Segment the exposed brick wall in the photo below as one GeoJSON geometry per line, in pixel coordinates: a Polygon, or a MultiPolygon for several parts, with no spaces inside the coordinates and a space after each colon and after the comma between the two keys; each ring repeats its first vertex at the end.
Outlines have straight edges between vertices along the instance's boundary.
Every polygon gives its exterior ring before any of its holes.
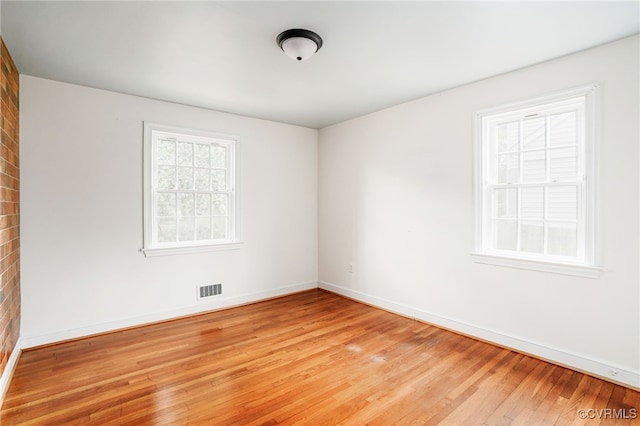
{"type": "Polygon", "coordinates": [[[19,75],[15,65],[2,39],[0,37],[0,76],[1,126],[0,155],[0,373],[3,372],[19,337],[20,319],[20,251],[19,228],[20,217],[19,212],[19,75]]]}

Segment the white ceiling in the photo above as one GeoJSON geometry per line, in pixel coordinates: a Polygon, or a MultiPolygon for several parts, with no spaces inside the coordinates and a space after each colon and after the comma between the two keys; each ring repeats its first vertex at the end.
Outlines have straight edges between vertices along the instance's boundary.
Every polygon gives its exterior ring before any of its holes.
{"type": "Polygon", "coordinates": [[[450,88],[575,52],[640,32],[640,5],[639,1],[473,2],[365,2],[265,2],[187,2],[1,1],[1,33],[21,73],[29,75],[304,126],[319,128],[450,88]],[[306,28],[321,34],[325,44],[315,56],[304,62],[294,62],[279,50],[274,38],[288,28],[306,28]]]}

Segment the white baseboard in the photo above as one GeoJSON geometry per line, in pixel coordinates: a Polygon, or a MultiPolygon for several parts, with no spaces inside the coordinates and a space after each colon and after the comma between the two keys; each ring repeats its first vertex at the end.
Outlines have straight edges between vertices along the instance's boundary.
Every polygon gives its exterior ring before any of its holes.
{"type": "Polygon", "coordinates": [[[226,298],[216,298],[211,302],[201,303],[178,309],[83,327],[37,336],[21,336],[0,379],[0,397],[4,395],[20,352],[24,349],[117,330],[185,316],[229,308],[311,289],[318,287],[401,315],[413,318],[472,337],[483,340],[527,354],[625,386],[640,390],[640,373],[632,371],[584,356],[495,330],[445,317],[416,308],[326,282],[316,281],[292,285],[254,293],[226,298]]]}
{"type": "Polygon", "coordinates": [[[318,287],[383,309],[394,313],[413,318],[472,337],[512,349],[569,368],[629,387],[640,390],[640,372],[631,371],[593,359],[587,356],[568,352],[564,350],[499,331],[445,317],[423,310],[326,282],[320,281],[318,287]]]}
{"type": "Polygon", "coordinates": [[[243,295],[227,297],[217,297],[207,302],[202,302],[182,308],[113,321],[40,335],[22,337],[22,349],[30,348],[89,336],[152,323],[181,317],[234,307],[242,305],[311,289],[319,287],[317,281],[312,281],[243,295]]]}
{"type": "Polygon", "coordinates": [[[19,337],[13,349],[3,372],[0,378],[0,407],[2,407],[4,400],[5,395],[8,389],[10,381],[16,366],[19,357],[22,349],[22,341],[19,337]]]}

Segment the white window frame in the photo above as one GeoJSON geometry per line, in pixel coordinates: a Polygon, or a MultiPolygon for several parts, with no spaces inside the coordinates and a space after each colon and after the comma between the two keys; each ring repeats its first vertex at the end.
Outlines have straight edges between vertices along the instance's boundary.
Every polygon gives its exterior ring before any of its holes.
{"type": "Polygon", "coordinates": [[[474,187],[475,247],[471,254],[475,262],[479,263],[571,275],[590,278],[598,278],[603,270],[598,266],[597,237],[597,216],[596,199],[597,195],[596,118],[596,99],[598,83],[588,85],[532,99],[477,111],[475,119],[474,167],[474,187]],[[553,107],[570,104],[578,98],[583,109],[584,126],[578,148],[578,177],[577,181],[578,227],[578,257],[572,258],[559,256],[534,254],[493,248],[493,228],[489,189],[496,185],[488,175],[495,170],[491,165],[493,151],[487,134],[490,128],[500,121],[528,116],[553,107]]]}
{"type": "MultiPolygon", "coordinates": [[[[239,238],[240,232],[238,221],[239,214],[238,189],[238,154],[239,140],[238,136],[166,125],[144,121],[143,170],[143,246],[142,251],[146,257],[156,256],[195,253],[224,250],[238,249],[242,243],[239,238]],[[187,141],[221,145],[227,147],[228,156],[227,160],[228,180],[228,187],[226,191],[229,195],[229,235],[226,239],[198,241],[196,240],[165,243],[156,242],[157,218],[154,201],[158,193],[155,170],[157,165],[157,146],[155,142],[160,136],[171,137],[187,141]]],[[[204,191],[213,193],[216,191],[204,191]]]]}

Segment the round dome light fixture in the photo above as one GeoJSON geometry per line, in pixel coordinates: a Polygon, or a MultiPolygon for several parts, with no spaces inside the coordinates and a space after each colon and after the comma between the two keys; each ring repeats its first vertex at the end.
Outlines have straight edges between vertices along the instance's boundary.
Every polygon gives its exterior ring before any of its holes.
{"type": "Polygon", "coordinates": [[[297,61],[302,61],[307,59],[314,55],[323,45],[322,39],[319,35],[312,31],[304,29],[292,29],[281,32],[277,37],[276,41],[280,48],[291,58],[297,61]]]}

